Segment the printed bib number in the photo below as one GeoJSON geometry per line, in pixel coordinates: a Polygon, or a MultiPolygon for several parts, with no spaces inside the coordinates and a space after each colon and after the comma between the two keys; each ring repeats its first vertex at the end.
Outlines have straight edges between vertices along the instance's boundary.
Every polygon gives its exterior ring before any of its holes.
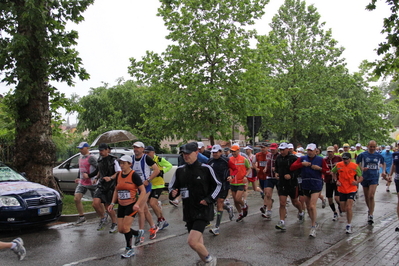
{"type": "Polygon", "coordinates": [[[189,196],[189,190],[187,188],[183,188],[180,190],[180,194],[183,199],[186,198],[190,197],[189,196]]]}
{"type": "Polygon", "coordinates": [[[261,161],[259,164],[260,167],[266,167],[266,161],[261,161]]]}
{"type": "Polygon", "coordinates": [[[375,170],[379,168],[378,167],[377,164],[368,164],[367,167],[369,169],[375,170]]]}
{"type": "Polygon", "coordinates": [[[127,190],[122,190],[118,191],[118,198],[122,200],[129,199],[130,199],[130,192],[127,190]]]}

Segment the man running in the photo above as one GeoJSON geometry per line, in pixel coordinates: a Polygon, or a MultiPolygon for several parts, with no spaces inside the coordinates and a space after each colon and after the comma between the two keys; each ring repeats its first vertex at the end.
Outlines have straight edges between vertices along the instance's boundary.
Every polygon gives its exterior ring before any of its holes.
{"type": "Polygon", "coordinates": [[[379,181],[379,170],[382,165],[382,177],[384,178],[386,177],[385,168],[385,164],[383,156],[379,153],[376,152],[377,145],[376,141],[372,140],[368,144],[368,150],[362,153],[357,157],[356,162],[361,168],[362,170],[363,181],[361,183],[364,193],[366,204],[368,208],[368,223],[373,225],[373,215],[375,206],[375,202],[374,198],[375,194],[379,181]]]}
{"type": "Polygon", "coordinates": [[[272,196],[274,187],[277,186],[277,182],[278,182],[275,170],[275,161],[278,155],[278,146],[276,143],[272,143],[269,148],[271,152],[266,155],[266,166],[264,170],[263,171],[265,172],[266,176],[265,186],[264,190],[265,192],[264,205],[262,209],[261,207],[262,216],[267,220],[271,220],[272,212],[273,201],[272,196]]]}
{"type": "Polygon", "coordinates": [[[316,230],[318,226],[316,221],[317,217],[317,213],[316,204],[323,185],[322,174],[327,172],[329,170],[327,166],[325,161],[321,157],[317,156],[315,151],[317,147],[314,143],[309,143],[306,148],[308,154],[299,158],[291,165],[290,170],[293,171],[301,169],[302,186],[303,194],[304,192],[306,206],[311,220],[311,228],[309,236],[316,237],[316,230]]]}
{"type": "Polygon", "coordinates": [[[89,145],[87,142],[82,142],[76,147],[80,150],[79,165],[79,172],[78,177],[74,182],[78,184],[75,190],[74,197],[75,204],[79,215],[78,219],[76,224],[81,224],[87,221],[84,215],[84,211],[82,201],[83,195],[89,190],[93,198],[95,190],[97,185],[93,185],[93,181],[91,177],[94,177],[97,167],[97,159],[94,155],[90,154],[89,145]]]}
{"type": "Polygon", "coordinates": [[[298,199],[298,187],[297,174],[290,170],[290,166],[297,160],[297,156],[293,154],[290,154],[289,149],[287,143],[281,143],[279,147],[281,153],[276,157],[275,168],[276,175],[278,178],[278,183],[277,187],[278,191],[280,206],[279,210],[280,220],[274,228],[284,231],[286,230],[285,222],[286,212],[287,197],[290,197],[293,205],[298,209],[298,220],[303,223],[304,213],[302,209],[302,205],[298,199]]]}
{"type": "Polygon", "coordinates": [[[333,212],[333,216],[332,220],[337,222],[338,218],[338,214],[335,207],[334,200],[336,201],[340,214],[342,213],[340,206],[340,201],[336,183],[335,180],[332,175],[331,171],[335,166],[337,163],[342,161],[342,158],[340,156],[334,155],[334,147],[330,145],[327,149],[327,156],[323,159],[326,163],[329,169],[329,171],[325,173],[324,177],[324,181],[326,185],[326,195],[330,207],[333,212]]]}
{"type": "Polygon", "coordinates": [[[234,218],[233,208],[231,205],[227,206],[223,203],[228,195],[230,188],[230,184],[228,178],[232,175],[236,175],[238,171],[235,165],[232,161],[222,155],[222,149],[220,145],[214,145],[211,150],[212,155],[208,163],[212,168],[217,178],[222,185],[219,195],[217,197],[217,209],[216,222],[215,227],[209,230],[213,234],[216,236],[219,235],[220,231],[219,229],[222,218],[223,211],[224,209],[228,212],[230,221],[234,218]]]}
{"type": "Polygon", "coordinates": [[[346,212],[347,218],[346,234],[352,234],[352,227],[351,223],[353,215],[352,207],[355,200],[355,196],[357,191],[357,185],[362,181],[361,170],[359,166],[355,163],[351,162],[351,153],[345,152],[342,156],[343,162],[338,162],[334,168],[330,171],[333,173],[333,177],[336,182],[338,188],[339,194],[340,199],[341,209],[346,212]]]}
{"type": "Polygon", "coordinates": [[[217,265],[217,258],[210,255],[204,244],[203,233],[205,228],[213,218],[214,214],[214,203],[222,185],[216,177],[212,168],[208,165],[200,163],[197,159],[198,153],[198,145],[195,141],[185,145],[182,151],[184,155],[185,164],[177,168],[175,173],[169,185],[169,199],[173,200],[180,194],[183,202],[183,219],[186,223],[186,226],[189,233],[187,241],[190,247],[197,253],[201,260],[209,265],[213,266],[217,265]]]}

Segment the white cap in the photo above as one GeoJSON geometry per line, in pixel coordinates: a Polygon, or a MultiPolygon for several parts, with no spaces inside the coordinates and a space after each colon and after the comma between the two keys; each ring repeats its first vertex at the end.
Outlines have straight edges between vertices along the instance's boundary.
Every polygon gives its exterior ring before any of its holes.
{"type": "Polygon", "coordinates": [[[344,149],[342,147],[337,150],[342,151],[344,150],[344,149]]]}
{"type": "Polygon", "coordinates": [[[385,150],[386,148],[386,150],[390,150],[391,147],[390,146],[386,146],[385,150]]]}
{"type": "Polygon", "coordinates": [[[198,146],[198,149],[200,149],[205,146],[203,142],[197,142],[198,146]]]}
{"type": "Polygon", "coordinates": [[[292,143],[288,143],[287,145],[288,149],[293,149],[294,147],[292,143]]]}
{"type": "Polygon", "coordinates": [[[124,155],[118,160],[127,162],[132,163],[132,157],[128,155],[124,155]]]}
{"type": "Polygon", "coordinates": [[[139,142],[135,142],[132,146],[134,147],[138,147],[145,148],[145,146],[143,142],[137,141],[139,142]]]}
{"type": "Polygon", "coordinates": [[[311,143],[307,145],[306,150],[312,150],[312,151],[316,149],[317,148],[316,144],[312,143],[311,143]]]}
{"type": "Polygon", "coordinates": [[[297,148],[298,153],[299,152],[303,152],[304,151],[303,147],[298,147],[300,148],[297,148]]]}
{"type": "Polygon", "coordinates": [[[282,143],[280,143],[279,148],[279,149],[283,150],[281,149],[287,149],[288,148],[288,144],[284,142],[282,143]]]}
{"type": "Polygon", "coordinates": [[[247,146],[242,149],[246,150],[248,149],[253,150],[251,146],[247,146]]]}
{"type": "Polygon", "coordinates": [[[222,147],[220,145],[216,144],[217,145],[213,145],[211,151],[211,152],[215,152],[222,151],[222,147]]]}
{"type": "Polygon", "coordinates": [[[356,147],[361,147],[361,145],[362,144],[358,143],[357,142],[356,147]]]}

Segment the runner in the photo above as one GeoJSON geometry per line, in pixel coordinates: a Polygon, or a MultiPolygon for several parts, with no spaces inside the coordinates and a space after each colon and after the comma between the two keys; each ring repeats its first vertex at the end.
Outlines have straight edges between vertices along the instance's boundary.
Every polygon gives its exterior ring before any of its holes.
{"type": "MultiPolygon", "coordinates": [[[[150,227],[149,231],[150,235],[149,237],[151,240],[156,238],[156,234],[160,228],[154,223],[152,216],[146,203],[148,200],[151,193],[152,187],[151,181],[158,176],[160,172],[158,167],[156,163],[148,156],[144,152],[145,146],[143,142],[138,141],[133,144],[134,155],[132,157],[132,168],[141,178],[146,190],[146,193],[144,202],[140,202],[139,217],[139,229],[144,231],[145,220],[147,221],[150,227]]],[[[141,236],[140,243],[144,243],[144,236],[141,236]]]]}
{"type": "Polygon", "coordinates": [[[391,176],[388,175],[390,172],[393,160],[393,153],[390,146],[386,146],[385,150],[380,154],[384,157],[384,161],[386,165],[386,167],[385,171],[386,175],[383,179],[387,181],[386,184],[386,192],[390,192],[390,185],[392,181],[392,180],[391,176]]]}
{"type": "MultiPolygon", "coordinates": [[[[394,177],[394,181],[396,189],[398,202],[397,207],[397,211],[398,221],[399,219],[399,151],[397,151],[393,153],[393,163],[390,173],[391,179],[393,175],[394,177]]],[[[399,226],[395,228],[396,233],[397,232],[399,232],[399,226]]]]}
{"type": "Polygon", "coordinates": [[[187,241],[190,247],[197,253],[201,260],[209,266],[213,266],[217,264],[217,258],[210,255],[204,244],[203,233],[205,228],[213,218],[214,214],[214,203],[221,188],[221,184],[217,179],[212,168],[208,165],[200,163],[197,159],[198,153],[198,145],[195,141],[185,145],[183,150],[184,158],[186,164],[177,168],[175,173],[169,185],[169,199],[173,200],[180,194],[183,202],[183,219],[186,223],[186,226],[189,233],[187,241]]]}
{"type": "Polygon", "coordinates": [[[257,186],[256,181],[257,181],[256,162],[256,156],[251,152],[253,151],[252,147],[248,145],[249,146],[244,147],[245,152],[251,165],[251,170],[247,178],[248,182],[246,184],[244,191],[244,202],[246,203],[247,196],[248,192],[248,188],[250,183],[252,184],[252,188],[254,192],[260,192],[261,194],[262,190],[257,186]]]}
{"type": "Polygon", "coordinates": [[[232,161],[222,155],[222,149],[220,145],[214,145],[211,150],[212,154],[210,159],[208,163],[212,168],[217,178],[222,185],[219,195],[217,197],[217,209],[216,222],[215,227],[208,231],[216,236],[219,235],[220,231],[219,229],[222,218],[223,211],[224,209],[228,212],[230,221],[234,218],[233,208],[231,205],[227,206],[224,202],[229,193],[230,187],[230,183],[227,181],[229,177],[236,175],[238,171],[236,166],[232,161]]]}
{"type": "Polygon", "coordinates": [[[278,155],[278,146],[276,143],[272,143],[269,148],[271,152],[267,154],[266,159],[267,161],[265,169],[263,170],[266,174],[265,189],[264,188],[265,194],[265,196],[263,209],[261,209],[262,215],[267,220],[271,220],[272,212],[272,208],[274,200],[272,198],[273,190],[275,186],[277,186],[278,179],[277,178],[275,170],[275,161],[278,155]]]}
{"type": "MultiPolygon", "coordinates": [[[[261,189],[261,195],[262,199],[264,199],[264,195],[265,191],[264,192],[266,179],[266,174],[264,171],[267,162],[266,157],[268,153],[266,145],[260,145],[261,151],[255,154],[255,163],[257,174],[257,178],[259,181],[259,185],[261,189]]],[[[262,208],[263,208],[262,206],[261,210],[262,212],[262,208]]]]}
{"type": "Polygon", "coordinates": [[[334,179],[337,183],[340,199],[341,209],[346,212],[347,220],[346,233],[351,235],[352,231],[352,227],[351,223],[353,215],[352,207],[355,200],[355,196],[357,191],[357,186],[363,179],[361,175],[361,170],[359,166],[355,163],[351,162],[351,153],[343,153],[342,158],[344,162],[338,162],[335,167],[331,170],[334,179]]]}
{"type": "Polygon", "coordinates": [[[298,199],[298,188],[297,173],[290,170],[290,165],[297,160],[297,156],[289,153],[289,149],[287,143],[281,143],[279,147],[281,153],[276,157],[275,168],[276,175],[278,178],[278,184],[277,186],[280,204],[279,212],[280,220],[274,228],[284,231],[286,230],[285,222],[286,212],[287,197],[290,196],[292,203],[298,210],[298,218],[301,223],[304,219],[304,213],[302,209],[302,205],[298,199]]]}
{"type": "Polygon", "coordinates": [[[153,146],[147,146],[144,151],[157,165],[160,171],[158,176],[151,180],[152,189],[149,198],[149,203],[152,209],[157,217],[157,225],[160,231],[168,226],[170,224],[166,220],[163,215],[162,210],[158,203],[158,200],[162,193],[165,187],[165,182],[163,176],[166,173],[173,167],[172,164],[165,159],[155,154],[155,150],[153,146]]]}
{"type": "Polygon", "coordinates": [[[230,183],[231,187],[230,187],[234,202],[236,208],[239,214],[239,216],[236,222],[240,221],[247,216],[248,212],[248,205],[244,203],[243,198],[244,188],[247,181],[247,177],[251,171],[251,167],[249,162],[247,159],[240,155],[240,150],[239,146],[233,145],[231,149],[232,156],[228,159],[235,165],[238,170],[237,174],[234,174],[233,170],[230,170],[230,176],[227,178],[230,183]]]}
{"type": "Polygon", "coordinates": [[[118,203],[117,220],[118,218],[118,232],[125,235],[126,247],[124,253],[120,254],[122,258],[128,258],[135,255],[132,245],[133,234],[137,240],[144,234],[143,230],[136,231],[131,228],[134,219],[140,208],[140,204],[145,201],[145,188],[139,175],[135,171],[131,169],[132,163],[132,157],[125,155],[119,159],[122,171],[117,174],[117,182],[111,203],[108,207],[108,211],[112,212],[115,204],[118,203]],[[140,196],[138,198],[138,192],[140,192],[140,196]]]}
{"type": "Polygon", "coordinates": [[[290,170],[293,171],[301,169],[302,187],[303,192],[305,197],[306,206],[311,220],[311,228],[309,236],[316,237],[316,230],[318,226],[316,221],[317,215],[316,203],[323,185],[322,174],[329,171],[325,161],[321,157],[317,156],[315,151],[316,147],[315,143],[311,143],[307,145],[307,155],[303,156],[299,158],[291,165],[290,170]]]}
{"type": "Polygon", "coordinates": [[[386,177],[385,170],[385,165],[384,158],[378,153],[376,151],[377,143],[373,140],[369,141],[367,148],[369,149],[367,151],[360,154],[357,158],[356,163],[361,167],[362,171],[363,180],[361,184],[363,188],[366,204],[368,208],[368,223],[373,225],[373,216],[375,205],[374,197],[379,180],[379,169],[381,165],[383,170],[382,177],[384,178],[386,177]]]}
{"type": "Polygon", "coordinates": [[[334,168],[337,163],[342,161],[342,158],[340,156],[334,155],[334,147],[330,145],[327,149],[327,156],[323,159],[326,163],[329,169],[329,171],[325,173],[324,177],[324,181],[326,185],[326,197],[328,198],[328,202],[330,207],[333,212],[333,216],[332,220],[337,222],[338,218],[338,214],[335,207],[334,200],[334,198],[336,202],[339,210],[340,215],[342,215],[342,211],[340,207],[340,201],[336,183],[332,176],[331,170],[334,168]]]}

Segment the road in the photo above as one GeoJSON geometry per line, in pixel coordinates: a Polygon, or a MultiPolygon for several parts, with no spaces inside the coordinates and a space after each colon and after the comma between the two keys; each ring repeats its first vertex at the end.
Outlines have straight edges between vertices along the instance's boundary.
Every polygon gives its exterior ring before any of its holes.
{"type": "MultiPolygon", "coordinates": [[[[374,226],[368,226],[366,221],[367,212],[362,191],[354,208],[353,235],[345,234],[346,217],[341,218],[336,222],[332,221],[332,212],[327,205],[326,209],[321,209],[321,201],[318,202],[318,221],[320,225],[316,239],[309,237],[310,220],[307,216],[303,224],[298,224],[296,216],[297,212],[293,205],[288,206],[288,216],[286,220],[287,232],[282,232],[274,228],[278,220],[278,198],[275,192],[273,198],[277,201],[273,207],[272,221],[266,221],[260,216],[259,208],[263,205],[258,193],[251,192],[248,198],[249,214],[242,222],[228,221],[228,214],[224,212],[221,234],[217,236],[210,235],[207,228],[204,234],[204,241],[209,251],[218,258],[218,265],[300,265],[318,254],[337,256],[337,251],[330,255],[326,251],[340,241],[353,238],[357,235],[366,232],[372,234],[374,226]]],[[[24,239],[28,253],[24,261],[17,261],[15,255],[6,249],[1,251],[0,265],[122,265],[203,265],[199,260],[195,252],[190,249],[186,243],[187,234],[182,218],[182,207],[175,208],[169,204],[165,196],[162,200],[164,214],[171,225],[158,233],[155,240],[148,240],[148,231],[145,235],[146,239],[144,244],[136,248],[136,255],[129,259],[121,259],[120,254],[124,248],[125,240],[122,234],[110,234],[106,231],[96,231],[98,220],[93,218],[83,225],[65,224],[54,225],[45,228],[10,232],[2,232],[1,241],[9,241],[19,235],[24,239]]],[[[377,222],[388,218],[397,221],[395,216],[397,199],[396,193],[385,193],[385,184],[381,184],[377,189],[375,218],[377,222]]],[[[137,219],[133,227],[137,229],[137,219]]]]}

